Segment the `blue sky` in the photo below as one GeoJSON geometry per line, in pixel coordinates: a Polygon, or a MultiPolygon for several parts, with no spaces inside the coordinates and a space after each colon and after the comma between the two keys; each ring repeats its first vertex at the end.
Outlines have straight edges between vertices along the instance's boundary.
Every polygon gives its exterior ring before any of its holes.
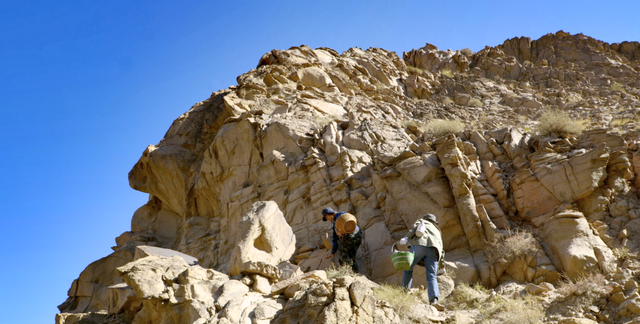
{"type": "Polygon", "coordinates": [[[512,37],[527,36],[534,39],[559,30],[587,35],[607,42],[640,41],[640,1],[544,1],[530,2],[508,1],[313,1],[146,1],[54,1],[4,0],[0,4],[0,214],[2,222],[0,241],[0,301],[4,323],[53,323],[58,305],[65,301],[70,284],[88,264],[109,254],[117,236],[130,229],[130,219],[135,210],[147,201],[147,194],[135,191],[128,186],[127,175],[148,144],[158,144],[174,119],[213,92],[235,84],[237,76],[255,67],[262,55],[273,49],[286,49],[293,46],[330,47],[341,53],[351,47],[379,47],[401,53],[431,43],[440,48],[481,50],[486,45],[495,46],[512,37]]]}

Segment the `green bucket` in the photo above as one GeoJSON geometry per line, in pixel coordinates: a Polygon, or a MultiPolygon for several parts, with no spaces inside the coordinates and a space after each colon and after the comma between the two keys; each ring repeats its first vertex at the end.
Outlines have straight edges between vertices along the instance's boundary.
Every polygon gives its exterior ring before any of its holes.
{"type": "Polygon", "coordinates": [[[407,251],[399,251],[395,249],[395,242],[392,248],[392,252],[391,259],[395,269],[398,270],[409,270],[414,259],[414,253],[407,251]]]}

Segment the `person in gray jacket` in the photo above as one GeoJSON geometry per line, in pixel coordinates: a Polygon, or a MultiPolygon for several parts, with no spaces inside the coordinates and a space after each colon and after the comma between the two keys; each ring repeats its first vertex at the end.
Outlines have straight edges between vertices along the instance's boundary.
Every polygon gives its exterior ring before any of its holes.
{"type": "Polygon", "coordinates": [[[428,290],[429,302],[437,308],[441,308],[440,304],[438,304],[439,292],[437,277],[439,262],[444,259],[443,241],[441,235],[435,215],[431,214],[425,214],[423,218],[416,221],[411,229],[406,236],[400,242],[411,246],[410,251],[414,253],[414,259],[409,270],[403,271],[402,286],[407,289],[411,288],[414,266],[423,260],[426,268],[426,279],[428,283],[428,290]]]}

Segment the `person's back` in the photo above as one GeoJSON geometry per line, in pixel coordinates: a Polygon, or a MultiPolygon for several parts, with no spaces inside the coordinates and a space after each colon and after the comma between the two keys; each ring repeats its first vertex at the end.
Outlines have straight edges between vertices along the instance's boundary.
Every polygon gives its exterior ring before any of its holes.
{"type": "Polygon", "coordinates": [[[408,242],[411,246],[411,251],[415,256],[409,270],[403,271],[402,286],[407,289],[411,288],[412,279],[414,266],[423,261],[426,272],[426,279],[429,286],[428,288],[429,300],[437,309],[442,307],[438,304],[439,294],[439,289],[437,279],[438,264],[444,257],[443,243],[441,235],[435,215],[431,214],[425,214],[423,218],[416,221],[407,235],[400,242],[408,242]],[[415,235],[418,230],[422,231],[422,235],[415,235]]]}
{"type": "MultiPolygon", "coordinates": [[[[443,252],[443,243],[440,230],[435,224],[429,221],[422,219],[418,219],[416,223],[420,222],[424,227],[424,234],[420,237],[415,235],[408,241],[410,245],[418,245],[428,247],[435,247],[438,251],[440,256],[443,252]]],[[[414,229],[417,229],[418,225],[414,225],[414,229]]]]}

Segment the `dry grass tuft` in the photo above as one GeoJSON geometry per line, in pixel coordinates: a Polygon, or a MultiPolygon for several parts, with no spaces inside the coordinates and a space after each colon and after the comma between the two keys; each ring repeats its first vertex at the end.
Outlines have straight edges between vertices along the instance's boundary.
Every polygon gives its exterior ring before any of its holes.
{"type": "Polygon", "coordinates": [[[560,285],[557,291],[566,298],[573,296],[581,296],[596,297],[610,292],[611,287],[607,286],[607,281],[604,275],[596,273],[582,275],[575,279],[566,279],[560,283],[560,285]]]}
{"type": "Polygon", "coordinates": [[[622,93],[627,93],[626,89],[625,88],[622,84],[619,83],[614,81],[611,86],[611,88],[614,92],[615,91],[622,93]]]}
{"type": "Polygon", "coordinates": [[[529,324],[540,323],[545,316],[544,308],[542,306],[539,299],[534,296],[528,295],[523,298],[511,299],[497,296],[481,310],[482,317],[479,322],[484,323],[522,324],[529,324]]]}
{"type": "Polygon", "coordinates": [[[407,65],[406,67],[406,71],[411,75],[419,75],[423,74],[424,70],[420,68],[411,65],[407,65]]]}
{"type": "Polygon", "coordinates": [[[490,263],[494,263],[500,261],[509,263],[518,258],[525,255],[533,255],[538,252],[539,249],[536,240],[530,232],[519,230],[517,230],[506,236],[501,236],[493,242],[488,242],[485,246],[485,252],[490,263]]]}
{"type": "Polygon", "coordinates": [[[626,259],[629,255],[630,250],[625,246],[621,247],[619,247],[612,249],[612,250],[614,257],[616,257],[617,260],[622,260],[626,259]]]}
{"type": "Polygon", "coordinates": [[[330,115],[322,115],[314,118],[312,121],[315,128],[319,130],[323,130],[325,126],[335,120],[335,117],[330,115]]]}
{"type": "Polygon", "coordinates": [[[474,52],[469,48],[468,47],[466,48],[462,48],[464,49],[460,50],[461,53],[467,56],[473,55],[474,52]]]}
{"type": "Polygon", "coordinates": [[[412,311],[418,303],[420,303],[417,296],[409,294],[407,290],[400,286],[385,284],[383,284],[373,289],[373,295],[377,300],[386,301],[405,322],[410,316],[411,318],[412,311]]]}
{"type": "Polygon", "coordinates": [[[472,321],[476,323],[502,323],[515,324],[538,323],[544,318],[545,314],[539,297],[532,296],[528,295],[523,298],[510,299],[496,294],[480,285],[471,286],[467,284],[462,284],[457,286],[452,293],[444,302],[447,308],[454,310],[458,313],[471,310],[477,312],[468,314],[473,317],[472,321]]]}
{"type": "Polygon", "coordinates": [[[631,118],[624,117],[622,118],[616,118],[611,121],[611,126],[615,128],[617,128],[625,125],[629,123],[634,122],[631,118]]]}
{"type": "Polygon", "coordinates": [[[456,310],[470,308],[476,308],[484,304],[484,303],[490,296],[489,292],[486,288],[479,284],[472,286],[466,283],[462,283],[457,285],[449,297],[446,298],[443,303],[447,308],[456,310]]]}
{"type": "Polygon", "coordinates": [[[428,122],[425,126],[426,130],[430,131],[433,136],[439,137],[460,132],[464,130],[465,125],[462,121],[456,120],[435,119],[428,122]]]}
{"type": "Polygon", "coordinates": [[[326,269],[325,270],[328,279],[330,279],[348,276],[357,276],[357,275],[353,270],[350,265],[345,264],[336,267],[333,263],[331,266],[326,269]]]}
{"type": "Polygon", "coordinates": [[[541,135],[556,135],[565,136],[568,134],[574,134],[576,135],[581,134],[585,127],[585,121],[573,119],[567,112],[555,110],[557,111],[548,111],[542,114],[542,115],[537,126],[537,132],[541,135]]]}
{"type": "Polygon", "coordinates": [[[449,69],[442,69],[440,72],[441,74],[450,78],[453,78],[454,77],[454,73],[449,69]]]}

